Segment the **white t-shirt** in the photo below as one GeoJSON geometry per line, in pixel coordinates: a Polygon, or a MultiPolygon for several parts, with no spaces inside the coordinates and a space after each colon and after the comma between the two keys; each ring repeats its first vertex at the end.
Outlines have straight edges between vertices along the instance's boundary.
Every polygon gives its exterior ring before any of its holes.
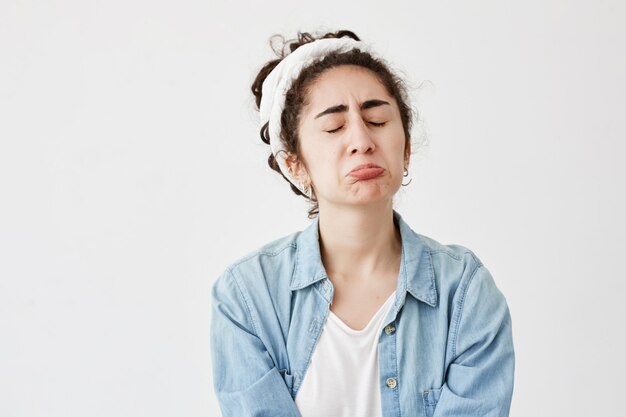
{"type": "Polygon", "coordinates": [[[392,305],[395,298],[395,290],[375,314],[363,330],[355,330],[346,325],[340,318],[330,311],[311,358],[311,362],[305,374],[304,379],[295,399],[295,403],[303,417],[381,417],[381,410],[378,359],[378,342],[386,316],[392,305]]]}

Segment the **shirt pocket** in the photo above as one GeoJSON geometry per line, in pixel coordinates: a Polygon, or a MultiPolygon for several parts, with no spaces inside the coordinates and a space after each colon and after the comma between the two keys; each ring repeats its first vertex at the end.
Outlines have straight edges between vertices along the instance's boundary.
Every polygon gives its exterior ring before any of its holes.
{"type": "Polygon", "coordinates": [[[422,390],[421,394],[423,402],[424,410],[424,415],[427,417],[432,417],[441,394],[442,388],[436,389],[430,389],[422,390]]]}

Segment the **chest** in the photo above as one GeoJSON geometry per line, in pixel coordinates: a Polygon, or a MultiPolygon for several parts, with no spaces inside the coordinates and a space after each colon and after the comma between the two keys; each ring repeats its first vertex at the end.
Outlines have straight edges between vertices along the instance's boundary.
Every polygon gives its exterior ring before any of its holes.
{"type": "Polygon", "coordinates": [[[344,283],[334,283],[334,293],[330,309],[341,321],[354,330],[360,330],[365,328],[375,314],[382,306],[389,297],[396,290],[396,284],[395,279],[388,279],[374,284],[364,285],[352,285],[344,283]]]}
{"type": "MultiPolygon", "coordinates": [[[[399,400],[408,415],[422,415],[421,390],[441,386],[446,368],[445,362],[447,321],[440,311],[418,301],[406,292],[400,293],[401,304],[395,315],[385,314],[377,329],[375,346],[377,350],[378,366],[371,369],[379,373],[380,377],[348,376],[354,374],[337,373],[347,363],[354,360],[359,370],[364,371],[366,362],[360,355],[350,355],[340,358],[339,365],[330,367],[331,371],[318,373],[312,365],[318,357],[313,355],[317,348],[325,346],[323,326],[330,320],[330,301],[337,293],[327,278],[297,294],[292,303],[297,314],[292,314],[286,339],[286,350],[278,349],[275,353],[277,366],[285,371],[284,377],[292,396],[296,398],[309,371],[310,375],[333,376],[338,381],[346,382],[356,389],[356,381],[379,381],[375,388],[381,392],[381,405],[383,410],[392,410],[399,400]],[[400,380],[399,372],[403,373],[400,385],[391,389],[385,382],[390,378],[400,380]]],[[[345,345],[333,346],[332,352],[345,351],[345,345]]],[[[325,387],[329,384],[320,378],[316,386],[325,387]]],[[[360,393],[369,389],[358,388],[360,393]]],[[[385,300],[380,302],[383,309],[385,300]]],[[[345,330],[349,334],[355,330],[345,330]]],[[[326,356],[324,363],[329,361],[326,356]]]]}
{"type": "Polygon", "coordinates": [[[393,292],[363,330],[355,330],[347,326],[331,311],[316,345],[302,384],[295,399],[297,405],[303,417],[326,416],[349,417],[353,416],[374,417],[381,417],[381,405],[378,360],[378,341],[383,321],[394,300],[393,292]]]}

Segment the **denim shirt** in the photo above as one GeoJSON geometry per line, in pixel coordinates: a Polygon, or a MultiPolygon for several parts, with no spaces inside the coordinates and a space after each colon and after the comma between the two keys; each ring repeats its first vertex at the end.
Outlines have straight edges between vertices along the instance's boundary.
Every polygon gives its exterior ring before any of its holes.
{"type": "MultiPolygon", "coordinates": [[[[399,228],[402,241],[402,253],[395,300],[386,318],[378,340],[378,361],[382,417],[414,416],[447,417],[508,416],[513,392],[514,364],[511,317],[505,298],[496,286],[490,273],[473,252],[461,245],[445,245],[413,231],[395,210],[394,221],[399,228]]],[[[300,416],[294,400],[304,378],[311,357],[327,316],[333,295],[333,286],[326,273],[320,257],[318,218],[304,230],[277,240],[232,264],[212,286],[211,346],[214,388],[224,417],[261,417],[300,416]]]]}

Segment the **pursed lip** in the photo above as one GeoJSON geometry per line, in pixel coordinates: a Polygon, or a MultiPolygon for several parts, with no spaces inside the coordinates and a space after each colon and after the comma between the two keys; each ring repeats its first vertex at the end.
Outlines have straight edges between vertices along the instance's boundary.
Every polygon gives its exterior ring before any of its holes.
{"type": "Polygon", "coordinates": [[[348,174],[349,175],[363,169],[373,168],[377,168],[382,169],[381,167],[375,164],[371,163],[368,163],[364,164],[358,165],[351,170],[348,174]]]}
{"type": "Polygon", "coordinates": [[[371,180],[377,178],[381,176],[385,173],[385,169],[373,163],[357,165],[348,175],[352,179],[358,181],[366,181],[371,180]]]}

